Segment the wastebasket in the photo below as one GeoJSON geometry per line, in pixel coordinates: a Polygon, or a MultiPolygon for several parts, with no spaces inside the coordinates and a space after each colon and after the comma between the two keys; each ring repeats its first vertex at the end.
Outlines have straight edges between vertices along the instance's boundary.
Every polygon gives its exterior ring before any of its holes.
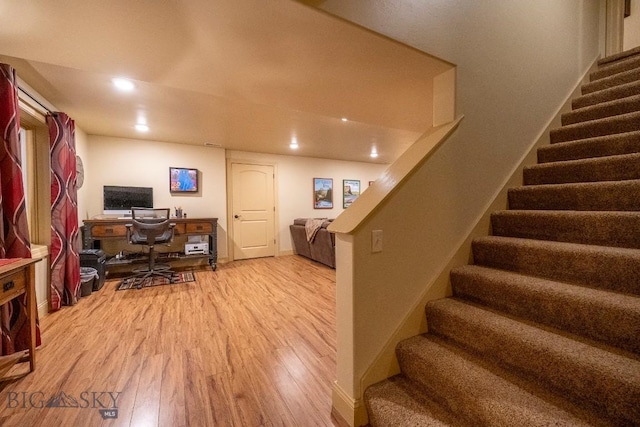
{"type": "Polygon", "coordinates": [[[93,288],[94,281],[99,278],[98,272],[95,268],[87,267],[80,267],[81,291],[81,297],[83,297],[91,295],[93,288]]]}
{"type": "Polygon", "coordinates": [[[101,250],[95,249],[80,250],[80,263],[81,267],[91,267],[96,269],[98,273],[98,279],[94,281],[93,287],[93,291],[97,291],[101,289],[105,283],[106,269],[106,254],[101,250]]]}

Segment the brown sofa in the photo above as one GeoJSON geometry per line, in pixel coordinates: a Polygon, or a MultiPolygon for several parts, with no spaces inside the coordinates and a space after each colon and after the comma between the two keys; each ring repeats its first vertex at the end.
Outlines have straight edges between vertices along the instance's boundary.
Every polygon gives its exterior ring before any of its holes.
{"type": "Polygon", "coordinates": [[[311,242],[308,241],[305,229],[305,225],[308,218],[297,218],[292,225],[290,225],[293,247],[296,254],[301,255],[326,265],[335,269],[335,239],[334,234],[328,231],[327,227],[334,219],[328,219],[324,221],[311,242]]]}

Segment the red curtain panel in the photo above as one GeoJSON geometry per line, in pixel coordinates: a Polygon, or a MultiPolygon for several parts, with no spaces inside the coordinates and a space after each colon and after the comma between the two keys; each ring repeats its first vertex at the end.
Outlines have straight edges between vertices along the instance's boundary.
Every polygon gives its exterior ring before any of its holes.
{"type": "Polygon", "coordinates": [[[49,128],[51,163],[51,244],[50,252],[51,260],[51,287],[50,304],[52,311],[57,311],[62,305],[73,305],[78,301],[80,286],[80,270],[79,255],[77,246],[78,228],[76,177],[75,132],[74,122],[64,113],[58,112],[47,115],[47,124],[49,128]]]}
{"type": "MultiPolygon", "coordinates": [[[[0,258],[31,258],[30,242],[28,228],[24,189],[22,178],[22,171],[19,138],[19,125],[20,127],[16,72],[9,64],[0,64],[0,128],[2,132],[2,143],[0,147],[0,258]]],[[[2,344],[0,350],[0,355],[5,355],[24,350],[28,348],[28,325],[26,313],[26,301],[22,298],[17,298],[2,306],[0,310],[0,322],[2,333],[2,344]]],[[[40,345],[40,332],[38,326],[36,341],[40,345]]]]}

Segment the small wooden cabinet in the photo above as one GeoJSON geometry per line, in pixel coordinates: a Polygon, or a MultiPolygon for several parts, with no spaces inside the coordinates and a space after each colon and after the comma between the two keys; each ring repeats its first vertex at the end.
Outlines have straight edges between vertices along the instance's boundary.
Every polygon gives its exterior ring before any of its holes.
{"type": "MultiPolygon", "coordinates": [[[[83,249],[99,249],[103,239],[113,239],[126,240],[126,224],[131,223],[131,219],[117,219],[98,219],[84,220],[82,229],[83,243],[83,249]]],[[[181,236],[200,235],[208,237],[209,252],[206,256],[210,265],[214,271],[217,267],[217,218],[171,218],[170,221],[175,223],[174,232],[176,236],[181,236]]],[[[202,256],[198,257],[190,256],[180,256],[179,259],[202,258],[202,256]]],[[[108,270],[109,264],[106,265],[108,270]]]]}
{"type": "Polygon", "coordinates": [[[28,353],[23,355],[22,352],[0,357],[0,381],[9,380],[15,378],[4,378],[5,374],[12,368],[15,363],[29,361],[29,372],[35,370],[36,326],[37,315],[36,310],[35,281],[35,271],[34,264],[41,259],[16,259],[0,265],[0,306],[26,293],[26,313],[28,320],[29,336],[28,353]]]}

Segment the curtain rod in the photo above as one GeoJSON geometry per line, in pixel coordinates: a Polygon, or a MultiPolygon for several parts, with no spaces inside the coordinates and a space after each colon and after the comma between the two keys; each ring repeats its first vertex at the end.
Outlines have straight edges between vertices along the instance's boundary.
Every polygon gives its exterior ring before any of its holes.
{"type": "Polygon", "coordinates": [[[21,87],[18,85],[17,87],[19,91],[20,91],[27,96],[41,107],[47,112],[50,114],[54,114],[54,112],[44,105],[33,96],[21,87]]]}

